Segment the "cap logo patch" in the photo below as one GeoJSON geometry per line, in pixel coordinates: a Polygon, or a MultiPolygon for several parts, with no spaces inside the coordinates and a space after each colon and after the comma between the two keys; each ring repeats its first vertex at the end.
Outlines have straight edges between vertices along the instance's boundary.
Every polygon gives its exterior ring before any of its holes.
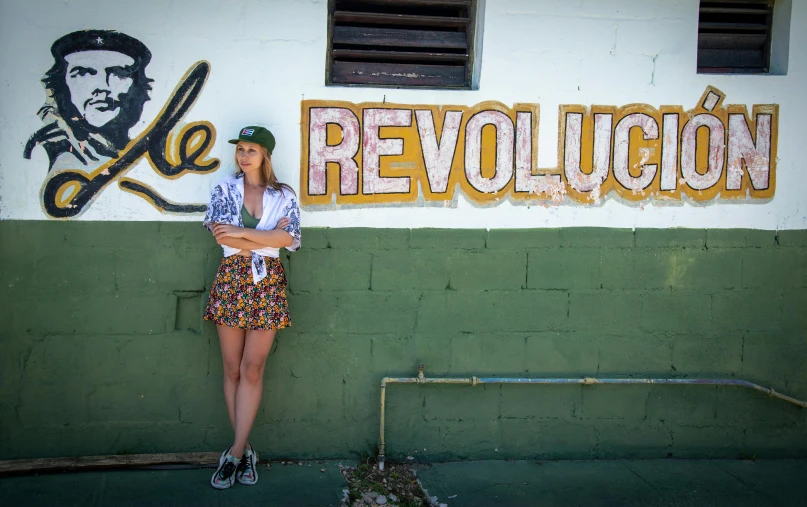
{"type": "Polygon", "coordinates": [[[252,136],[254,133],[254,129],[250,129],[246,128],[242,130],[241,135],[250,136],[252,136]]]}

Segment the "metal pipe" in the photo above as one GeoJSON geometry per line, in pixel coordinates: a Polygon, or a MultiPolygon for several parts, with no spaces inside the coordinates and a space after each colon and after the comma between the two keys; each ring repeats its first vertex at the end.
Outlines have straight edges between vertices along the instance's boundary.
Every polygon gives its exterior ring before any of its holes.
{"type": "Polygon", "coordinates": [[[384,437],[385,433],[385,395],[387,378],[383,378],[381,384],[381,396],[380,427],[380,437],[379,452],[377,461],[379,470],[384,471],[385,451],[385,441],[384,437]]]}
{"type": "Polygon", "coordinates": [[[435,384],[468,385],[474,386],[482,384],[540,384],[547,385],[580,384],[584,385],[607,384],[621,385],[636,384],[687,385],[718,385],[744,387],[756,390],[771,396],[788,402],[803,408],[807,408],[807,402],[777,392],[772,388],[767,388],[745,380],[729,379],[683,379],[613,378],[599,379],[590,377],[580,378],[519,378],[479,377],[473,376],[469,378],[426,378],[423,372],[425,365],[418,365],[418,376],[413,378],[398,378],[384,377],[381,382],[380,439],[378,461],[379,470],[384,470],[385,450],[385,409],[386,385],[391,383],[412,384],[435,384]]]}

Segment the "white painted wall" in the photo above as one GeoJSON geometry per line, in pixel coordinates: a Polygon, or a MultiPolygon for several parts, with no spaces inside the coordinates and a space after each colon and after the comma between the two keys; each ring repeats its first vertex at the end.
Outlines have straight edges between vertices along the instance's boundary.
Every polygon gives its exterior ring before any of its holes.
{"type": "MultiPolygon", "coordinates": [[[[502,205],[479,209],[460,197],[457,207],[343,209],[302,213],[304,226],[516,228],[577,226],[807,229],[807,171],[803,152],[807,103],[802,97],[807,83],[807,38],[807,0],[793,0],[787,75],[749,76],[698,75],[695,71],[697,34],[698,0],[487,0],[479,90],[469,91],[408,90],[325,87],[326,0],[143,0],[138,2],[83,0],[0,0],[0,139],[0,219],[46,219],[40,203],[40,191],[47,172],[47,158],[40,148],[29,161],[21,156],[28,137],[43,125],[35,114],[44,101],[43,74],[51,65],[50,44],[63,35],[79,29],[115,29],[140,39],[153,53],[147,73],[155,82],[140,124],[131,131],[134,135],[155,117],[185,72],[196,62],[204,59],[212,64],[211,78],[185,121],[211,121],[219,136],[211,155],[222,160],[223,168],[210,175],[187,175],[173,181],[161,177],[144,161],[126,174],[178,202],[206,202],[210,187],[227,171],[232,171],[232,146],[225,142],[243,125],[259,123],[273,130],[279,143],[272,160],[281,180],[299,187],[300,99],[313,99],[431,104],[474,104],[487,100],[540,103],[542,115],[539,142],[539,167],[557,167],[557,112],[560,104],[593,104],[622,105],[632,103],[694,107],[708,84],[725,91],[728,104],[780,104],[776,196],[771,202],[627,206],[611,199],[601,206],[564,205],[553,207],[502,205]]],[[[120,191],[114,183],[107,188],[79,220],[200,220],[200,216],[163,215],[142,199],[120,191]]]]}

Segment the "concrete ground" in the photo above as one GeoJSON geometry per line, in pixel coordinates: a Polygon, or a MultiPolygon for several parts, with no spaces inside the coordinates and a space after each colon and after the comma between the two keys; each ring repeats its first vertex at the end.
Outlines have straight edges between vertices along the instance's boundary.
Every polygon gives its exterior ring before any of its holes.
{"type": "MultiPolygon", "coordinates": [[[[807,506],[807,460],[763,460],[754,462],[734,460],[602,460],[598,461],[491,461],[443,463],[417,467],[418,476],[429,494],[451,507],[524,506],[640,506],[644,507],[701,506],[717,507],[728,506],[807,506]]],[[[212,469],[115,471],[6,477],[0,479],[0,498],[4,505],[93,507],[98,506],[264,506],[303,507],[338,506],[346,483],[339,470],[339,463],[352,467],[350,462],[329,461],[324,463],[303,462],[302,466],[273,464],[270,470],[260,466],[260,483],[252,488],[236,484],[231,490],[215,491],[208,484],[212,469]]]]}
{"type": "Polygon", "coordinates": [[[603,506],[682,507],[807,506],[807,460],[741,461],[737,460],[600,460],[596,461],[559,461],[555,462],[515,461],[461,462],[439,464],[419,471],[418,475],[429,494],[453,507],[505,506],[509,507],[532,506],[538,507],[603,506]]]}
{"type": "Polygon", "coordinates": [[[264,464],[258,465],[259,483],[253,486],[244,486],[236,483],[232,488],[222,491],[214,489],[208,484],[214,469],[158,470],[131,470],[49,474],[34,476],[17,476],[0,478],[0,505],[34,507],[140,507],[151,506],[204,507],[208,506],[225,507],[249,506],[284,507],[311,507],[338,506],[342,497],[342,491],[347,485],[338,465],[355,466],[354,460],[320,462],[302,461],[302,466],[273,463],[268,470],[264,464]]]}

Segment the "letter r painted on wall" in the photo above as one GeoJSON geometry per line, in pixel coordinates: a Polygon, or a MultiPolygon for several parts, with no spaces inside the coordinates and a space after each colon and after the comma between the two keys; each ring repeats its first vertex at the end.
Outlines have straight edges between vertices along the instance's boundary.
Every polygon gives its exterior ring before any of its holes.
{"type": "Polygon", "coordinates": [[[335,164],[339,169],[340,195],[358,195],[359,167],[355,158],[359,152],[361,136],[359,118],[348,108],[319,108],[315,107],[310,110],[308,157],[307,194],[314,196],[325,196],[327,188],[327,164],[335,164]],[[337,142],[334,137],[342,137],[337,142]],[[329,129],[333,134],[329,136],[329,129]]]}

